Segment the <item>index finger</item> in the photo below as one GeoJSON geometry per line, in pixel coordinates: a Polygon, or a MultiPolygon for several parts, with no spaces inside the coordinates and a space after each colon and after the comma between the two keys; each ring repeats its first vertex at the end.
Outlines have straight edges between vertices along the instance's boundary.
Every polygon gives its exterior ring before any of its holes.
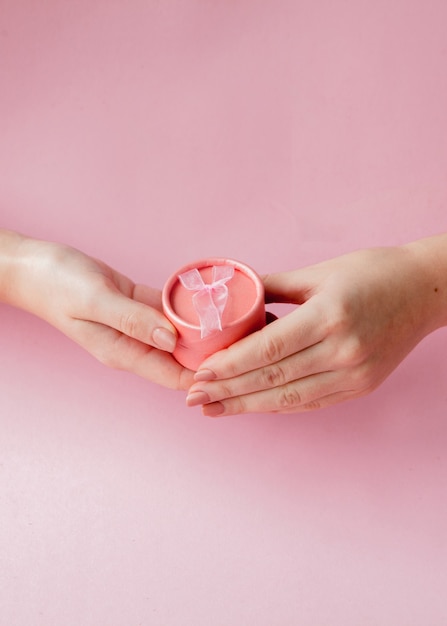
{"type": "Polygon", "coordinates": [[[134,291],[134,299],[125,295],[118,290],[114,291],[110,290],[103,295],[95,304],[94,315],[92,321],[101,323],[145,344],[170,352],[174,350],[177,338],[176,330],[156,306],[158,306],[159,295],[157,290],[136,285],[134,291]]]}
{"type": "Polygon", "coordinates": [[[262,329],[240,340],[226,349],[216,353],[202,363],[194,378],[197,382],[219,379],[231,378],[279,361],[293,354],[320,342],[324,336],[324,326],[320,315],[310,299],[309,301],[284,317],[273,322],[262,329]]]}

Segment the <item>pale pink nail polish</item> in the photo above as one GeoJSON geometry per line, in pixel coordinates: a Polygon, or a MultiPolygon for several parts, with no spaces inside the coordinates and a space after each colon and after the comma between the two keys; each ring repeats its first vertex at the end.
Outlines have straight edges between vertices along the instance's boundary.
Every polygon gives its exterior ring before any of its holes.
{"type": "MultiPolygon", "coordinates": [[[[187,265],[181,268],[168,279],[163,289],[162,300],[164,313],[178,331],[178,339],[173,355],[178,362],[189,369],[197,371],[204,360],[216,352],[230,345],[245,336],[265,326],[264,286],[259,276],[249,267],[237,261],[224,258],[208,258],[187,265]],[[190,278],[193,273],[193,286],[184,279],[186,274],[190,278]],[[204,330],[204,318],[206,323],[210,321],[211,327],[204,330]],[[198,304],[205,308],[205,314],[199,310],[198,304]]],[[[198,373],[197,382],[212,380],[215,376],[210,370],[198,373]]]]}
{"type": "Polygon", "coordinates": [[[212,371],[208,369],[204,369],[196,372],[194,376],[194,380],[197,382],[206,382],[211,381],[216,379],[216,374],[212,371]]]}
{"type": "Polygon", "coordinates": [[[159,327],[161,328],[157,328],[153,331],[152,338],[155,344],[161,349],[165,351],[172,352],[175,347],[177,339],[173,333],[167,329],[159,327]]]}
{"type": "Polygon", "coordinates": [[[213,403],[204,405],[203,408],[203,413],[205,416],[212,417],[217,417],[223,415],[225,411],[224,405],[220,402],[215,402],[213,403]]]}
{"type": "Polygon", "coordinates": [[[200,391],[196,391],[189,393],[186,399],[186,403],[189,407],[201,405],[205,404],[210,402],[210,397],[206,392],[200,391]]]}

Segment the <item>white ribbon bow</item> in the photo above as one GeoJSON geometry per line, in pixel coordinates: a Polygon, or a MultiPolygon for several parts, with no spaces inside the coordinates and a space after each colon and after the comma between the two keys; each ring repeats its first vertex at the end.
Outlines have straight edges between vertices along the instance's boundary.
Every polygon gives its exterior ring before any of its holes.
{"type": "Polygon", "coordinates": [[[201,334],[201,338],[205,338],[215,331],[222,331],[222,315],[226,305],[228,297],[228,289],[226,283],[234,276],[234,267],[227,265],[221,265],[217,266],[213,266],[212,283],[208,284],[204,283],[203,279],[198,269],[193,269],[178,276],[182,285],[188,290],[197,292],[192,296],[193,305],[200,319],[201,334]]]}

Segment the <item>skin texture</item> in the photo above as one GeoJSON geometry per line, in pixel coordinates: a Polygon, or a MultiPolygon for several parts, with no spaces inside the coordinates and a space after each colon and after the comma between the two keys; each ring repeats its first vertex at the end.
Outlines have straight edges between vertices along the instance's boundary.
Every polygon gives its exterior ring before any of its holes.
{"type": "Polygon", "coordinates": [[[0,300],[33,313],[50,323],[108,366],[129,371],[169,388],[188,390],[187,406],[202,405],[204,414],[213,417],[246,412],[298,412],[314,410],[367,394],[375,389],[426,335],[447,324],[447,235],[440,235],[403,246],[362,250],[307,268],[264,276],[268,302],[287,302],[297,305],[293,312],[206,360],[195,376],[176,362],[171,354],[176,342],[176,331],[161,312],[161,294],[159,290],[136,284],[104,263],[68,246],[31,239],[10,231],[0,230],[0,300]]]}
{"type": "Polygon", "coordinates": [[[213,417],[250,412],[302,412],[318,409],[367,394],[376,389],[427,334],[447,324],[447,235],[440,235],[403,246],[362,250],[308,268],[266,276],[264,280],[268,302],[292,302],[298,306],[293,312],[209,358],[203,363],[187,396],[187,406],[203,405],[203,414],[213,417]]]}
{"type": "Polygon", "coordinates": [[[147,286],[134,284],[131,280],[103,263],[71,247],[32,239],[9,231],[0,231],[0,300],[28,311],[47,321],[81,346],[107,366],[132,372],[148,380],[173,389],[187,389],[193,382],[193,373],[179,365],[170,354],[176,345],[176,330],[161,313],[161,291],[147,286]]]}

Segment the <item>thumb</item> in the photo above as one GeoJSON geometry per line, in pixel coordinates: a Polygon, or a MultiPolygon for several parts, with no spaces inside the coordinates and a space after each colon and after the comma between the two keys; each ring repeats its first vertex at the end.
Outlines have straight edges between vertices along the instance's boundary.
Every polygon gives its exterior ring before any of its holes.
{"type": "Polygon", "coordinates": [[[95,308],[95,322],[101,323],[141,342],[159,349],[169,352],[174,350],[177,339],[177,333],[173,326],[159,310],[142,302],[136,301],[118,291],[109,291],[106,295],[102,296],[100,302],[95,308]]]}
{"type": "Polygon", "coordinates": [[[297,270],[269,274],[262,277],[265,289],[265,296],[267,304],[277,302],[295,304],[303,304],[310,298],[313,287],[310,278],[310,271],[306,269],[301,269],[297,270]]]}

